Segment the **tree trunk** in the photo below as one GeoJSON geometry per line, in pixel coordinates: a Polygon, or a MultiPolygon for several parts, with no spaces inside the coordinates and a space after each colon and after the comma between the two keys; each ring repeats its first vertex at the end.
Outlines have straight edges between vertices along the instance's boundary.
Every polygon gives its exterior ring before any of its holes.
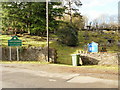
{"type": "Polygon", "coordinates": [[[71,4],[71,0],[69,2],[70,14],[70,22],[72,25],[72,9],[71,4]]]}

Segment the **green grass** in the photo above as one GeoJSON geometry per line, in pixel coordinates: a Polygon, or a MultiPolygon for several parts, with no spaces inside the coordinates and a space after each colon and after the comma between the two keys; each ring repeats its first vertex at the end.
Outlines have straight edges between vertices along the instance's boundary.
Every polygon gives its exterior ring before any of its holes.
{"type": "MultiPolygon", "coordinates": [[[[103,44],[107,42],[107,39],[106,41],[105,37],[109,38],[113,38],[115,41],[115,42],[119,39],[119,35],[117,34],[101,34],[98,32],[93,32],[91,31],[87,32],[88,36],[89,36],[88,40],[85,40],[85,37],[82,36],[84,36],[86,32],[84,31],[79,31],[79,36],[78,34],[79,41],[79,45],[76,47],[69,47],[65,45],[61,44],[56,41],[52,40],[54,41],[50,41],[50,47],[55,48],[57,51],[58,57],[57,61],[62,64],[69,64],[73,63],[70,61],[72,61],[71,58],[71,54],[77,53],[80,50],[84,50],[84,45],[86,45],[92,41],[98,42],[99,44],[103,44]]],[[[35,46],[36,47],[43,47],[47,45],[46,41],[46,37],[33,36],[27,35],[28,36],[20,37],[18,38],[21,39],[23,42],[23,47],[35,46]]],[[[7,46],[7,42],[10,38],[11,40],[11,37],[7,35],[4,35],[0,36],[0,37],[2,40],[2,46],[6,46],[5,47],[7,46]]],[[[117,51],[118,49],[118,48],[116,44],[114,44],[110,47],[107,47],[108,52],[119,52],[117,51]]],[[[54,39],[52,38],[56,39],[57,38],[56,35],[52,35],[51,33],[50,38],[54,39]]]]}
{"type": "Polygon", "coordinates": [[[50,64],[48,62],[44,62],[34,61],[0,61],[1,64],[50,64]]]}
{"type": "MultiPolygon", "coordinates": [[[[91,43],[92,40],[99,43],[100,44],[106,43],[107,41],[108,40],[104,39],[104,37],[108,37],[108,38],[112,37],[113,38],[117,41],[118,39],[118,35],[115,34],[111,36],[111,33],[110,35],[108,34],[107,36],[103,34],[99,34],[98,32],[94,32],[90,31],[88,32],[89,38],[88,40],[84,40],[86,39],[83,37],[85,33],[85,31],[81,31],[80,33],[79,31],[79,38],[78,36],[79,40],[79,46],[75,47],[69,47],[65,45],[61,44],[56,41],[51,43],[50,46],[51,47],[55,48],[56,49],[58,54],[58,59],[56,60],[60,63],[67,64],[71,64],[72,62],[71,58],[71,54],[78,53],[79,50],[84,50],[84,45],[88,45],[86,44],[91,43]],[[95,36],[96,34],[97,37],[93,37],[93,34],[95,36]]],[[[114,44],[113,46],[109,47],[107,47],[108,52],[116,52],[118,49],[117,45],[114,44]]],[[[99,48],[101,48],[100,46],[99,48]]]]}
{"type": "MultiPolygon", "coordinates": [[[[30,35],[28,37],[19,37],[19,39],[21,39],[22,40],[22,43],[23,45],[22,45],[23,47],[36,46],[36,47],[44,47],[48,43],[46,43],[46,40],[42,40],[42,39],[40,39],[41,37],[38,36],[30,36],[30,35]],[[39,39],[40,39],[40,40],[39,39]]],[[[8,35],[2,35],[0,37],[2,41],[2,46],[5,46],[6,47],[8,45],[8,40],[10,40],[11,39],[11,36],[8,36],[8,35]]]]}
{"type": "Polygon", "coordinates": [[[117,65],[115,66],[106,66],[94,65],[90,65],[88,66],[82,66],[80,67],[92,68],[103,69],[112,70],[110,69],[114,70],[117,70],[118,72],[118,66],[117,65]]]}
{"type": "MultiPolygon", "coordinates": [[[[79,31],[79,42],[82,42],[80,44],[84,45],[90,43],[92,42],[90,41],[98,42],[99,46],[100,44],[104,45],[107,44],[107,39],[104,38],[113,38],[111,39],[115,40],[115,44],[112,45],[108,47],[108,45],[106,48],[108,52],[118,52],[118,50],[117,41],[120,40],[120,36],[119,38],[120,35],[116,33],[117,34],[102,34],[98,32],[93,32],[91,31],[87,32],[88,37],[89,36],[88,40],[84,40],[86,39],[82,36],[84,36],[86,32],[85,31],[81,31],[80,33],[79,31]]],[[[101,48],[101,46],[98,47],[101,48]]]]}
{"type": "Polygon", "coordinates": [[[51,43],[50,46],[51,47],[55,48],[57,51],[58,57],[57,61],[60,63],[67,64],[71,64],[71,54],[73,54],[78,53],[76,52],[82,48],[80,46],[76,47],[69,47],[65,45],[61,44],[59,44],[59,43],[55,41],[56,42],[51,43]]]}
{"type": "Polygon", "coordinates": [[[82,68],[93,68],[105,70],[114,70],[118,71],[118,66],[117,65],[115,66],[104,66],[96,65],[92,65],[80,66],[75,66],[62,64],[52,64],[50,65],[59,66],[71,67],[82,68]]]}

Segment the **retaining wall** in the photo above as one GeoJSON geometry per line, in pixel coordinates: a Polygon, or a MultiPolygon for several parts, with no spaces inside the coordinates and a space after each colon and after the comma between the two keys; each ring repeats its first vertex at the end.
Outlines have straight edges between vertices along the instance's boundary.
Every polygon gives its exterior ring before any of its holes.
{"type": "MultiPolygon", "coordinates": [[[[47,61],[48,54],[47,56],[48,53],[47,50],[48,52],[47,47],[41,48],[43,47],[31,47],[27,48],[23,47],[20,47],[19,50],[19,60],[22,61],[47,61]]],[[[10,60],[10,54],[9,47],[2,47],[1,46],[2,50],[1,53],[2,51],[2,56],[1,60],[10,60]]],[[[49,53],[50,51],[49,56],[50,62],[56,62],[57,57],[57,53],[55,49],[51,48],[49,50],[49,53]]],[[[11,54],[12,52],[12,60],[15,61],[17,60],[17,52],[15,47],[13,48],[12,48],[11,52],[12,50],[11,54]]]]}
{"type": "Polygon", "coordinates": [[[83,63],[83,65],[118,65],[119,63],[118,64],[119,60],[120,53],[109,53],[105,52],[107,53],[85,53],[87,54],[81,53],[81,59],[83,63]]]}

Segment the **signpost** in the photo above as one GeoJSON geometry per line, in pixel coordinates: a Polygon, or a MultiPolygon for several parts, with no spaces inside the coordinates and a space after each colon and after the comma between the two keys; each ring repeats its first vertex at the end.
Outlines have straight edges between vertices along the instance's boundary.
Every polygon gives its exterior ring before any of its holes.
{"type": "Polygon", "coordinates": [[[8,46],[22,46],[22,40],[19,40],[17,36],[13,36],[12,39],[8,40],[8,46]]]}
{"type": "Polygon", "coordinates": [[[10,62],[11,60],[11,48],[12,46],[16,46],[17,48],[17,61],[19,61],[19,54],[18,47],[21,46],[22,46],[22,40],[19,40],[17,36],[13,36],[12,39],[8,40],[8,45],[10,48],[9,47],[10,51],[10,62]]]}
{"type": "Polygon", "coordinates": [[[49,21],[48,16],[48,1],[50,0],[46,0],[46,24],[47,36],[47,42],[48,52],[47,50],[48,54],[47,60],[49,63],[49,31],[48,26],[49,28],[48,23],[48,19],[49,21]]]}

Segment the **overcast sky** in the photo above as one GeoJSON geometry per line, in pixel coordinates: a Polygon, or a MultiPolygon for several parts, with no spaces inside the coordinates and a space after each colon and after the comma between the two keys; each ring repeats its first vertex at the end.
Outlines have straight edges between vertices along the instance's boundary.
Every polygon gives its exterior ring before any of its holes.
{"type": "Polygon", "coordinates": [[[118,15],[118,3],[120,0],[81,0],[82,4],[83,4],[80,9],[82,14],[83,15],[84,15],[88,16],[89,20],[90,21],[91,21],[96,18],[102,15],[118,15]]]}

